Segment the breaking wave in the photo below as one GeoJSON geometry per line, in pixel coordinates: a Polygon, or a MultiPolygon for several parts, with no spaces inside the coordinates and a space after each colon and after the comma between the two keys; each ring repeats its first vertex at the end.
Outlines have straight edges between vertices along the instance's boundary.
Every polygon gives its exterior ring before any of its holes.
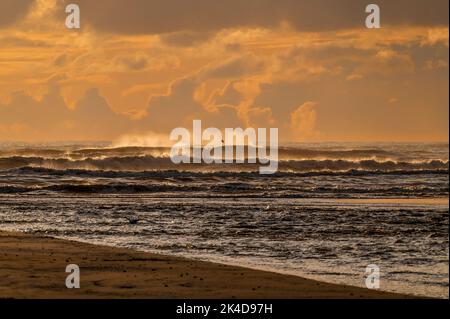
{"type": "MultiPolygon", "coordinates": [[[[116,171],[140,171],[163,170],[224,171],[256,171],[261,164],[175,164],[167,157],[158,157],[148,155],[144,156],[127,156],[119,157],[87,158],[80,160],[74,160],[63,158],[28,157],[18,156],[0,158],[0,170],[26,167],[43,168],[62,170],[73,169],[116,171]]],[[[449,166],[448,161],[436,160],[407,162],[368,160],[347,160],[339,159],[335,160],[331,159],[319,160],[307,159],[309,160],[279,160],[279,171],[305,172],[314,171],[344,171],[353,170],[376,171],[401,171],[405,170],[409,171],[422,170],[448,170],[449,166]]]]}
{"type": "MultiPolygon", "coordinates": [[[[4,173],[18,175],[39,175],[60,176],[88,178],[122,178],[145,179],[171,178],[186,179],[194,179],[198,177],[207,178],[207,177],[214,178],[236,177],[245,178],[265,178],[256,171],[242,171],[238,172],[226,171],[218,171],[214,172],[202,171],[159,170],[129,171],[97,170],[75,169],[53,169],[41,167],[31,167],[28,166],[24,167],[12,169],[3,171],[4,173]]],[[[427,169],[405,170],[391,170],[387,171],[379,170],[370,170],[354,169],[339,171],[329,171],[331,170],[298,172],[288,171],[279,171],[269,177],[298,177],[321,176],[355,176],[378,175],[418,175],[425,174],[448,175],[448,168],[442,169],[427,169]]]]}
{"type": "Polygon", "coordinates": [[[0,148],[0,193],[9,194],[34,192],[113,193],[184,193],[190,196],[242,196],[303,197],[328,196],[332,197],[391,196],[422,197],[448,196],[448,144],[422,145],[382,145],[376,144],[367,146],[341,145],[312,145],[280,148],[277,174],[263,176],[259,174],[260,167],[268,164],[257,163],[225,164],[173,164],[169,156],[170,149],[165,147],[122,147],[118,148],[67,146],[62,147],[24,148],[0,148]]]}

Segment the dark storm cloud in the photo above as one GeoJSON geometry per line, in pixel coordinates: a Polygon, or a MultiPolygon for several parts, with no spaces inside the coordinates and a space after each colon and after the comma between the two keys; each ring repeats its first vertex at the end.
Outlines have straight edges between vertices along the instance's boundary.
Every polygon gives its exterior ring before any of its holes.
{"type": "MultiPolygon", "coordinates": [[[[212,31],[230,27],[257,26],[267,27],[276,26],[285,21],[300,30],[309,31],[324,31],[355,27],[363,27],[366,15],[365,8],[370,2],[366,0],[307,0],[214,0],[130,0],[126,1],[118,0],[70,0],[80,5],[84,21],[102,31],[131,34],[155,34],[182,31],[212,31]]],[[[386,25],[397,25],[401,24],[416,25],[448,25],[448,12],[449,4],[448,0],[377,0],[376,3],[381,7],[382,23],[386,25]]]]}
{"type": "Polygon", "coordinates": [[[0,28],[11,24],[21,17],[23,17],[27,13],[30,6],[34,1],[32,0],[0,0],[0,28]]]}

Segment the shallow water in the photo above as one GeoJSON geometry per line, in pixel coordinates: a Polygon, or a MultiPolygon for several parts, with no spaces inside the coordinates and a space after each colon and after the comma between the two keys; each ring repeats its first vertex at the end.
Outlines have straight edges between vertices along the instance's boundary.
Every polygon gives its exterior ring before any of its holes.
{"type": "Polygon", "coordinates": [[[182,198],[168,197],[108,195],[60,196],[23,195],[0,197],[0,228],[43,234],[65,238],[168,254],[179,254],[184,256],[229,263],[295,274],[328,281],[364,286],[365,266],[376,263],[381,269],[381,289],[440,297],[446,297],[448,292],[448,205],[437,204],[433,205],[380,203],[341,203],[332,200],[245,198],[222,199],[182,198]],[[128,220],[138,220],[137,224],[131,224],[128,220]]]}

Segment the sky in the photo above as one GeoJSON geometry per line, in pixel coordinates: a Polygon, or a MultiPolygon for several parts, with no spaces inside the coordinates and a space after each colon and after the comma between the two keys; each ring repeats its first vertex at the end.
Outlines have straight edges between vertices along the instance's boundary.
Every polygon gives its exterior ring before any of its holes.
{"type": "Polygon", "coordinates": [[[192,127],[192,120],[201,119],[204,127],[256,127],[278,127],[281,141],[304,142],[339,141],[448,141],[449,119],[449,57],[448,0],[376,0],[381,10],[381,29],[367,29],[365,25],[367,0],[246,0],[95,0],[0,0],[0,141],[147,141],[151,144],[165,139],[175,127],[192,127]],[[67,29],[65,7],[68,3],[78,3],[81,13],[81,29],[67,29]]]}

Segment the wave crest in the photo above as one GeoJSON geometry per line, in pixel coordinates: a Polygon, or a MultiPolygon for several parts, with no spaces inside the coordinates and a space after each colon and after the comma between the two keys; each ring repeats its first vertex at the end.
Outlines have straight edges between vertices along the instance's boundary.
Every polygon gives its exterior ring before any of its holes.
{"type": "MultiPolygon", "coordinates": [[[[148,155],[146,156],[131,156],[96,158],[88,158],[80,160],[73,160],[62,158],[55,159],[42,157],[29,157],[17,156],[0,158],[0,170],[28,167],[43,168],[60,170],[77,169],[89,170],[116,171],[142,171],[165,170],[208,171],[256,171],[261,164],[175,164],[167,157],[157,157],[148,155]]],[[[316,171],[335,171],[339,172],[352,170],[375,171],[395,171],[436,170],[448,170],[449,166],[448,161],[436,160],[417,162],[402,162],[390,161],[364,160],[354,161],[338,159],[338,160],[326,159],[328,160],[283,160],[279,161],[279,171],[305,172],[316,171]]]]}

